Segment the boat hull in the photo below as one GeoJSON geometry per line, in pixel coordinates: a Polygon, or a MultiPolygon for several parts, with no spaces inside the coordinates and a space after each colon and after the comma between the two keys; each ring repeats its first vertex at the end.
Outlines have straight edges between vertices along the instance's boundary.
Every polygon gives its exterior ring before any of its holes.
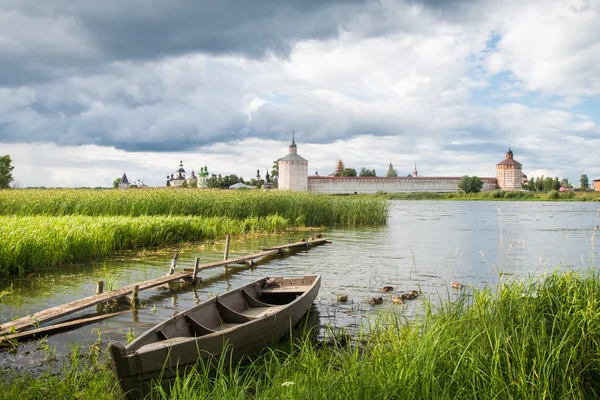
{"type": "Polygon", "coordinates": [[[204,302],[175,316],[151,329],[125,347],[115,343],[109,346],[112,359],[113,370],[128,399],[137,399],[148,393],[153,382],[164,382],[184,373],[199,362],[207,363],[218,359],[225,350],[228,362],[237,362],[245,356],[258,352],[282,337],[308,312],[318,293],[320,285],[320,276],[314,275],[301,278],[269,278],[276,280],[274,289],[267,287],[267,277],[251,283],[204,302]]]}

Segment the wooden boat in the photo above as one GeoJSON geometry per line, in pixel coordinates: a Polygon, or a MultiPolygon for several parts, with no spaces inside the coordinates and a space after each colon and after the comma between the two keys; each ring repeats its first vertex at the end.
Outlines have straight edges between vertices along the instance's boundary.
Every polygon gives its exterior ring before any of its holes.
{"type": "Polygon", "coordinates": [[[235,362],[245,356],[256,352],[288,333],[291,327],[298,323],[310,308],[318,293],[320,286],[320,275],[312,275],[299,278],[263,278],[203,302],[170,318],[146,332],[126,346],[112,342],[109,347],[113,371],[128,399],[138,399],[149,392],[152,381],[166,380],[184,372],[188,368],[200,361],[206,361],[220,356],[224,349],[231,352],[227,359],[235,362]]]}

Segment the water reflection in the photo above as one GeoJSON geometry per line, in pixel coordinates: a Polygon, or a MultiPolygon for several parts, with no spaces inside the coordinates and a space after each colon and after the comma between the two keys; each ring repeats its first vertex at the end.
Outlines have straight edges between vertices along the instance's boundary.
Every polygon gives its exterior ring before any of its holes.
{"type": "MultiPolygon", "coordinates": [[[[586,268],[595,265],[594,227],[598,225],[598,205],[586,203],[524,202],[469,202],[397,201],[392,204],[389,224],[383,227],[339,228],[326,230],[323,235],[333,240],[333,244],[316,247],[307,252],[299,251],[288,257],[272,256],[253,269],[243,266],[205,270],[200,274],[202,281],[196,285],[176,283],[169,284],[166,290],[152,289],[140,292],[141,310],[112,318],[72,331],[48,337],[48,345],[57,347],[57,353],[69,351],[69,343],[93,344],[100,332],[104,340],[124,341],[130,329],[137,334],[173,315],[221,293],[264,276],[322,274],[322,286],[314,309],[320,325],[356,329],[379,307],[393,307],[396,311],[410,315],[420,306],[418,300],[399,306],[391,304],[391,295],[416,289],[424,296],[436,299],[451,298],[457,294],[449,288],[450,280],[458,281],[467,286],[482,287],[495,284],[502,278],[539,274],[558,268],[586,268]],[[394,286],[394,292],[384,296],[384,304],[379,306],[368,305],[369,297],[382,295],[380,289],[385,285],[394,286]],[[340,294],[349,295],[348,303],[337,303],[336,298],[340,294]]],[[[94,294],[98,279],[116,287],[164,275],[168,271],[173,252],[166,251],[134,259],[116,260],[71,267],[0,282],[0,290],[7,289],[13,291],[0,302],[0,320],[5,321],[94,294]]],[[[230,258],[255,252],[259,249],[299,239],[313,233],[300,232],[276,236],[258,236],[243,240],[232,240],[230,258]]],[[[180,249],[178,271],[192,267],[196,256],[204,263],[222,259],[224,242],[180,249]]],[[[35,350],[35,342],[19,346],[19,356],[35,350]]],[[[4,353],[0,353],[0,363],[14,362],[4,353]]],[[[81,312],[78,317],[91,313],[94,309],[81,312]]]]}

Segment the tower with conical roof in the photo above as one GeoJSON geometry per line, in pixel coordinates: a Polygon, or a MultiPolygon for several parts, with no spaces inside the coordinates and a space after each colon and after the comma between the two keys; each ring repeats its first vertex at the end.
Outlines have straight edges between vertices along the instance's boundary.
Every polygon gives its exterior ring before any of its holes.
{"type": "Polygon", "coordinates": [[[129,182],[125,172],[124,172],[122,177],[119,183],[118,184],[118,188],[121,189],[126,189],[130,187],[130,182],[129,182]]]}
{"type": "Polygon", "coordinates": [[[509,147],[504,160],[496,165],[496,178],[500,189],[510,191],[522,189],[522,164],[513,159],[513,154],[509,142],[509,147]]]}
{"type": "Polygon", "coordinates": [[[292,141],[289,147],[289,153],[284,157],[278,159],[278,186],[280,190],[308,191],[308,161],[299,155],[297,153],[297,146],[295,142],[295,136],[293,132],[292,141]]]}
{"type": "Polygon", "coordinates": [[[390,161],[386,174],[386,177],[396,177],[398,176],[397,172],[393,167],[391,160],[390,161]]]}

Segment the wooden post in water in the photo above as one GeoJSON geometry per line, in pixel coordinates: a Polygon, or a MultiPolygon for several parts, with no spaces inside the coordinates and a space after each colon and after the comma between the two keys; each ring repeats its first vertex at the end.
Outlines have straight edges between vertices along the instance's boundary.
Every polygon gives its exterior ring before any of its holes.
{"type": "Polygon", "coordinates": [[[171,275],[174,273],[177,263],[178,257],[178,253],[175,253],[173,258],[171,262],[171,265],[169,271],[167,275],[171,275]]]}
{"type": "Polygon", "coordinates": [[[198,257],[195,258],[195,263],[193,272],[192,277],[192,284],[196,284],[197,282],[197,275],[199,264],[200,261],[198,257]]]}
{"type": "Polygon", "coordinates": [[[305,238],[306,250],[309,250],[310,249],[309,238],[307,238],[309,237],[305,238]]]}
{"type": "Polygon", "coordinates": [[[228,233],[226,237],[226,243],[224,253],[224,260],[227,260],[228,258],[230,246],[230,234],[228,233]]]}
{"type": "Polygon", "coordinates": [[[101,280],[100,279],[97,283],[96,294],[102,294],[103,292],[104,282],[101,280]]]}
{"type": "Polygon", "coordinates": [[[131,303],[131,305],[134,310],[138,308],[139,306],[139,299],[138,295],[139,287],[138,285],[135,285],[132,292],[131,303]]]}

